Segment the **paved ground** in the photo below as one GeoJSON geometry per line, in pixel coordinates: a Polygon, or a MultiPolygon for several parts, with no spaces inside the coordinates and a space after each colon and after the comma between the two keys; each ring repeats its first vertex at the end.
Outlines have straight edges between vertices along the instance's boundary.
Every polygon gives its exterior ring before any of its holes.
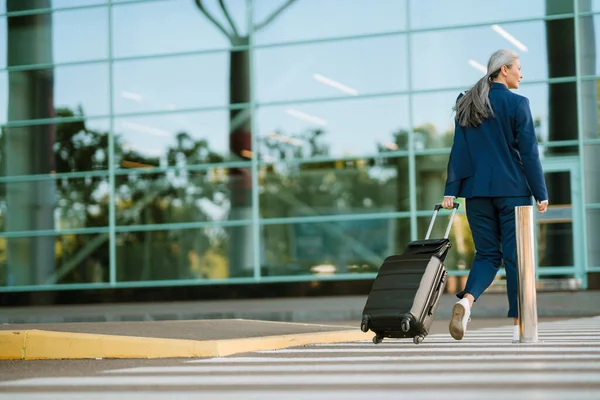
{"type": "Polygon", "coordinates": [[[345,327],[341,324],[332,325],[243,320],[200,320],[198,321],[159,321],[137,322],[115,322],[81,323],[21,324],[1,325],[0,330],[21,330],[36,329],[48,331],[130,336],[154,338],[200,340],[212,340],[262,337],[266,336],[338,331],[342,329],[359,329],[360,323],[348,321],[349,327],[345,327]]]}
{"type": "MultiPolygon", "coordinates": [[[[281,298],[205,301],[121,304],[104,304],[69,306],[23,307],[3,307],[0,316],[0,323],[20,324],[25,323],[95,322],[187,320],[226,319],[247,319],[267,321],[296,322],[318,322],[327,323],[350,320],[359,321],[366,301],[366,296],[334,296],[324,297],[281,298]]],[[[539,317],[581,316],[597,316],[600,302],[600,291],[577,291],[547,292],[539,291],[537,295],[537,308],[539,317]]],[[[473,310],[473,316],[479,318],[501,318],[506,315],[508,303],[504,293],[486,292],[479,300],[473,310]]],[[[441,299],[436,318],[448,318],[453,305],[457,300],[454,295],[444,294],[441,299]]]]}
{"type": "Polygon", "coordinates": [[[420,345],[415,345],[409,340],[386,340],[377,346],[367,341],[362,342],[314,345],[278,350],[253,352],[229,357],[179,360],[1,361],[0,363],[0,398],[13,400],[30,399],[92,400],[99,399],[172,399],[176,396],[185,399],[211,398],[243,400],[248,399],[334,399],[399,398],[422,399],[454,398],[463,400],[476,399],[600,399],[600,317],[586,319],[541,321],[539,326],[540,340],[537,344],[511,344],[512,327],[506,325],[506,320],[482,320],[474,318],[465,339],[459,342],[452,340],[446,330],[447,321],[438,319],[431,335],[420,345]]]}

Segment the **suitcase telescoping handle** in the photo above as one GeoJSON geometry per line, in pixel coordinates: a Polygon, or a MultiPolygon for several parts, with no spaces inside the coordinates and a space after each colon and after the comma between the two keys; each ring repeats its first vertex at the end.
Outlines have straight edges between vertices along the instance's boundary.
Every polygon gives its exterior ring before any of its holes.
{"type": "MultiPolygon", "coordinates": [[[[434,209],[434,213],[429,226],[425,239],[429,239],[432,230],[434,225],[435,220],[440,209],[442,209],[442,204],[440,203],[435,205],[434,209]]],[[[453,205],[453,209],[445,234],[444,238],[447,239],[449,236],[450,231],[456,212],[461,204],[454,202],[453,205]]]]}

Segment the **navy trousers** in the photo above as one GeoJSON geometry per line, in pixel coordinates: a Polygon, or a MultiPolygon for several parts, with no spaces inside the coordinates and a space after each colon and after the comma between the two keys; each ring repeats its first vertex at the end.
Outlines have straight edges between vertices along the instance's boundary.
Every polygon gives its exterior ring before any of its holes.
{"type": "Polygon", "coordinates": [[[464,290],[456,295],[462,299],[466,293],[471,294],[476,301],[481,295],[492,283],[503,261],[506,273],[507,289],[507,294],[509,306],[508,317],[518,318],[517,265],[515,207],[520,206],[532,205],[531,197],[480,197],[466,199],[466,214],[472,234],[476,252],[475,258],[464,290]]]}

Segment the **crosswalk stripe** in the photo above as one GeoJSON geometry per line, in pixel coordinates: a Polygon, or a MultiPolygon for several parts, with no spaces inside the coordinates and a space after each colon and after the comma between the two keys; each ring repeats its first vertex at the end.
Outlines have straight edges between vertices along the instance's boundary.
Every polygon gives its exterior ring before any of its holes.
{"type": "Polygon", "coordinates": [[[306,363],[329,362],[379,362],[402,361],[410,360],[410,362],[425,361],[458,361],[511,360],[517,362],[529,360],[540,361],[558,361],[563,362],[567,360],[593,360],[600,361],[600,354],[562,354],[516,354],[512,355],[502,354],[493,354],[449,355],[426,355],[380,356],[346,356],[324,357],[283,357],[279,356],[263,357],[258,356],[254,357],[232,357],[214,358],[194,360],[188,360],[185,364],[217,364],[221,363],[225,364],[244,363],[306,363]]]}
{"type": "Polygon", "coordinates": [[[210,365],[145,367],[129,368],[104,371],[108,374],[173,374],[226,373],[258,372],[267,373],[294,372],[367,372],[378,371],[397,372],[438,371],[443,372],[451,369],[465,371],[490,370],[506,371],[517,370],[542,370],[546,371],[553,370],[594,370],[600,372],[600,365],[597,361],[552,363],[540,361],[532,362],[504,362],[496,361],[484,363],[423,363],[371,364],[357,363],[353,364],[343,363],[321,364],[271,365],[210,365]]]}
{"type": "MultiPolygon", "coordinates": [[[[600,344],[600,338],[592,340],[589,339],[592,337],[582,336],[574,336],[567,339],[562,338],[546,337],[538,337],[538,343],[546,343],[551,342],[554,344],[560,343],[585,345],[594,344],[600,344]]],[[[498,344],[514,345],[511,341],[507,343],[506,337],[501,338],[495,337],[473,338],[466,335],[461,344],[464,343],[484,342],[489,344],[493,342],[499,342],[498,344]]],[[[333,347],[366,347],[373,346],[373,343],[365,342],[359,343],[321,343],[313,345],[320,347],[324,346],[333,347]]],[[[455,339],[426,337],[424,343],[447,344],[460,344],[455,339]]],[[[412,343],[412,339],[386,339],[384,343],[404,344],[408,343],[412,343]]]]}
{"type": "Polygon", "coordinates": [[[510,346],[501,346],[497,345],[490,347],[488,343],[484,346],[476,346],[476,344],[470,344],[462,346],[453,346],[443,347],[439,346],[422,344],[418,346],[407,346],[402,348],[378,345],[371,348],[360,348],[354,349],[332,348],[330,349],[316,348],[269,350],[258,351],[258,353],[268,354],[277,353],[281,354],[288,353],[345,353],[349,352],[358,353],[377,353],[384,352],[388,353],[427,352],[453,352],[458,354],[468,352],[489,352],[500,353],[513,352],[517,353],[522,352],[530,352],[563,353],[567,352],[594,353],[600,353],[600,347],[553,347],[547,346],[515,344],[510,346]]]}
{"type": "Polygon", "coordinates": [[[445,398],[467,400],[479,400],[483,397],[487,400],[528,399],[561,400],[567,399],[588,400],[597,400],[599,395],[587,389],[551,390],[543,393],[539,390],[526,389],[493,391],[486,391],[485,397],[480,390],[465,388],[458,389],[444,388],[437,390],[427,389],[423,390],[405,389],[391,389],[371,388],[367,389],[355,388],[351,390],[343,389],[332,391],[297,389],[291,390],[257,390],[251,388],[241,391],[228,392],[213,390],[204,390],[200,393],[191,391],[183,391],[175,390],[167,392],[145,391],[130,391],[80,392],[62,392],[58,397],[56,393],[10,393],[10,400],[74,400],[104,400],[108,399],[129,400],[190,400],[207,399],[230,400],[361,400],[372,398],[399,398],[415,400],[428,400],[445,398]]]}
{"type": "Polygon", "coordinates": [[[554,384],[567,384],[600,383],[600,374],[584,372],[556,372],[552,371],[542,372],[484,372],[475,374],[451,373],[405,373],[401,374],[387,373],[379,373],[367,374],[361,371],[356,373],[332,374],[319,373],[314,374],[262,375],[245,375],[241,374],[227,375],[185,376],[116,376],[68,377],[34,378],[5,382],[0,382],[0,387],[58,387],[65,386],[70,387],[93,386],[103,387],[108,386],[137,386],[141,385],[164,386],[176,386],[180,385],[193,386],[286,385],[367,385],[390,384],[398,385],[403,384],[426,384],[430,386],[438,384],[472,384],[475,379],[478,384],[496,384],[500,382],[510,382],[510,384],[546,384],[550,381],[554,384]]]}

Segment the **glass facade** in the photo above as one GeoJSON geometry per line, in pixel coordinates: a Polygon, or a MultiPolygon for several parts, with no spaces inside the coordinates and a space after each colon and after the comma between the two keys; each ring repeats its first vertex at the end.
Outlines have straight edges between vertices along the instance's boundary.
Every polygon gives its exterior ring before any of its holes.
{"type": "MultiPolygon", "coordinates": [[[[441,201],[453,132],[452,107],[457,95],[481,78],[488,58],[497,48],[513,48],[521,58],[524,79],[518,93],[528,97],[534,114],[552,208],[537,220],[539,279],[573,280],[586,289],[588,273],[600,272],[600,119],[598,115],[600,84],[600,0],[551,0],[505,1],[501,7],[476,0],[343,0],[286,0],[150,0],[0,0],[0,292],[101,288],[324,280],[373,279],[384,257],[402,251],[407,242],[425,236],[434,204],[441,201]]],[[[475,251],[462,206],[451,234],[454,246],[446,263],[453,277],[467,274],[475,251]]],[[[433,235],[443,235],[448,215],[439,215],[433,235]]]]}

